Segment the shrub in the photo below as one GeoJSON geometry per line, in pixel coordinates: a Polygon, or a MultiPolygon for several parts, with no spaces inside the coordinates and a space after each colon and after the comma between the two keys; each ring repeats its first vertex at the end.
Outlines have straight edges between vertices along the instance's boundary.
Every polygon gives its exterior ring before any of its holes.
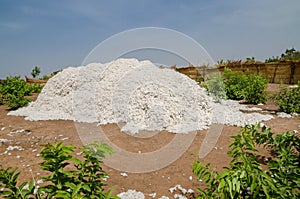
{"type": "Polygon", "coordinates": [[[247,57],[246,60],[246,62],[250,63],[254,63],[255,62],[255,58],[253,57],[247,57]]]}
{"type": "Polygon", "coordinates": [[[26,85],[26,89],[29,90],[29,93],[40,93],[43,88],[44,87],[40,84],[36,83],[32,84],[28,84],[26,85]]]}
{"type": "Polygon", "coordinates": [[[229,167],[225,167],[223,172],[219,173],[210,169],[210,163],[203,166],[201,162],[195,162],[193,165],[193,173],[200,179],[202,179],[206,187],[205,189],[198,188],[200,195],[198,198],[300,198],[300,161],[299,157],[300,149],[300,138],[293,133],[288,132],[274,136],[270,129],[265,127],[260,127],[259,125],[245,126],[237,136],[231,136],[234,140],[230,145],[230,152],[228,156],[232,158],[229,167]],[[256,146],[263,144],[270,150],[273,155],[273,159],[267,161],[268,170],[263,170],[258,157],[256,146]]]}
{"type": "Polygon", "coordinates": [[[265,60],[265,64],[266,63],[279,62],[280,60],[280,59],[277,55],[276,57],[272,56],[272,58],[269,58],[265,60]]]}
{"type": "Polygon", "coordinates": [[[28,104],[31,100],[32,99],[27,98],[22,95],[14,95],[10,94],[6,95],[6,97],[7,100],[3,103],[9,106],[12,110],[15,110],[28,104]]]}
{"type": "Polygon", "coordinates": [[[256,104],[265,102],[266,100],[266,95],[265,91],[267,84],[268,81],[261,76],[262,75],[247,74],[239,72],[234,72],[229,69],[225,68],[224,73],[224,81],[226,94],[229,99],[238,100],[244,100],[248,103],[256,104]]]}
{"type": "Polygon", "coordinates": [[[285,53],[283,53],[282,52],[281,57],[277,56],[276,57],[272,56],[272,58],[269,58],[265,60],[265,63],[277,62],[284,61],[299,61],[300,59],[300,51],[297,51],[293,48],[289,49],[286,49],[285,53]]]}
{"type": "Polygon", "coordinates": [[[282,86],[281,86],[279,94],[275,96],[276,103],[280,108],[280,110],[285,112],[288,113],[300,113],[300,82],[299,80],[297,87],[293,88],[289,88],[282,86]]]}
{"type": "Polygon", "coordinates": [[[12,109],[16,109],[24,106],[28,104],[31,100],[25,97],[34,92],[39,92],[42,90],[42,86],[38,84],[29,85],[22,79],[20,79],[20,76],[9,76],[5,80],[4,79],[0,85],[0,93],[2,97],[3,104],[9,105],[8,106],[12,109]]]}
{"type": "Polygon", "coordinates": [[[110,190],[106,192],[102,188],[107,185],[103,183],[103,178],[108,176],[102,168],[102,159],[105,155],[109,155],[113,152],[108,145],[104,144],[93,143],[80,149],[83,153],[84,160],[81,160],[71,155],[74,151],[74,147],[69,145],[65,145],[61,142],[56,144],[47,144],[41,152],[41,155],[44,160],[41,164],[42,170],[49,171],[49,175],[42,177],[45,181],[45,186],[37,187],[32,180],[29,183],[25,182],[18,186],[18,177],[21,173],[16,173],[16,169],[6,169],[0,168],[0,187],[1,189],[0,194],[6,198],[43,198],[47,199],[54,198],[60,199],[65,198],[86,198],[84,199],[93,198],[101,199],[112,198],[119,198],[112,195],[112,191],[110,190]],[[28,190],[23,188],[28,184],[28,190]]]}
{"type": "Polygon", "coordinates": [[[281,55],[281,59],[283,60],[292,61],[299,61],[300,59],[300,52],[295,50],[296,49],[292,48],[290,49],[286,49],[285,53],[281,55]]]}
{"type": "Polygon", "coordinates": [[[226,99],[226,94],[223,79],[221,75],[217,73],[218,74],[213,74],[209,76],[208,77],[203,86],[206,88],[210,95],[212,95],[215,101],[219,102],[222,99],[226,99]]]}
{"type": "Polygon", "coordinates": [[[1,93],[0,94],[0,105],[3,105],[4,103],[4,99],[1,93]]]}
{"type": "Polygon", "coordinates": [[[23,79],[20,79],[20,76],[10,76],[3,80],[1,84],[0,89],[1,94],[5,95],[9,94],[16,95],[20,93],[20,92],[24,92],[21,94],[25,95],[27,95],[29,94],[29,90],[27,91],[25,91],[26,83],[23,79]]]}

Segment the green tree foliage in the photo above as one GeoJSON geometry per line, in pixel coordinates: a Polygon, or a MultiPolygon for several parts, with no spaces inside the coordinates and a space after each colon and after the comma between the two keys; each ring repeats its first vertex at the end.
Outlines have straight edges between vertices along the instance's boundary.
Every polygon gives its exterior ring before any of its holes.
{"type": "Polygon", "coordinates": [[[41,72],[40,67],[36,66],[35,67],[34,69],[33,67],[31,74],[33,78],[34,78],[38,77],[41,72]]]}
{"type": "Polygon", "coordinates": [[[300,51],[295,50],[295,48],[290,48],[292,49],[286,49],[285,53],[281,54],[281,57],[277,56],[276,57],[272,56],[272,58],[269,58],[265,60],[265,63],[275,62],[286,61],[299,61],[300,59],[300,51]]]}
{"type": "Polygon", "coordinates": [[[251,199],[260,198],[300,198],[300,161],[299,157],[300,149],[300,138],[295,134],[290,132],[274,135],[269,128],[261,127],[258,125],[248,125],[241,130],[240,134],[236,136],[231,136],[234,140],[230,145],[230,152],[228,156],[232,158],[229,167],[224,167],[224,171],[220,173],[210,169],[210,164],[203,165],[200,161],[193,164],[193,173],[204,182],[206,189],[197,188],[200,194],[197,198],[247,198],[251,199]],[[260,161],[256,147],[262,144],[271,151],[273,158],[265,163],[268,167],[264,170],[260,161]]]}
{"type": "Polygon", "coordinates": [[[300,59],[300,51],[297,51],[293,48],[289,49],[286,49],[285,53],[281,55],[281,58],[284,60],[295,61],[299,61],[300,59]]]}

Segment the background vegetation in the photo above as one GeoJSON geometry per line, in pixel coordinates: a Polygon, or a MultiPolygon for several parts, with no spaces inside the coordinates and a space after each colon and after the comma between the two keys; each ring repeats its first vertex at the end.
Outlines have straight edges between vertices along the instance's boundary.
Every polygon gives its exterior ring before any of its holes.
{"type": "Polygon", "coordinates": [[[31,101],[31,99],[26,97],[27,96],[28,96],[32,93],[37,93],[41,92],[42,88],[42,86],[38,84],[26,84],[25,80],[21,79],[20,76],[10,76],[3,80],[0,84],[0,103],[8,105],[12,110],[17,109],[26,105],[31,101]]]}

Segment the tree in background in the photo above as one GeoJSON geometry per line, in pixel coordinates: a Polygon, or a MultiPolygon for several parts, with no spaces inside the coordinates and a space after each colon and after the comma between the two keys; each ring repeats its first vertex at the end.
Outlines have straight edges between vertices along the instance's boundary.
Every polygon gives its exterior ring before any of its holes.
{"type": "Polygon", "coordinates": [[[40,67],[36,66],[35,66],[34,70],[33,68],[31,74],[33,78],[37,78],[35,77],[39,76],[40,72],[41,74],[40,67]]]}
{"type": "Polygon", "coordinates": [[[285,54],[282,54],[281,57],[283,60],[287,60],[296,61],[300,60],[300,51],[297,51],[293,48],[289,49],[286,49],[285,54]]]}

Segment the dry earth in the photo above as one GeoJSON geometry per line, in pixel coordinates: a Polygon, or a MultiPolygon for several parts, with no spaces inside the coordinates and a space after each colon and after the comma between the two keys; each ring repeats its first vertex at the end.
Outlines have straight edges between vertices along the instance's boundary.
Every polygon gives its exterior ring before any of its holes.
{"type": "MultiPolygon", "coordinates": [[[[10,142],[0,143],[0,162],[5,167],[18,167],[22,174],[20,180],[29,180],[33,178],[37,181],[44,174],[39,168],[39,164],[42,160],[39,155],[39,151],[42,149],[43,145],[49,142],[63,141],[67,144],[71,144],[77,146],[83,146],[73,121],[26,121],[23,117],[7,116],[8,110],[7,106],[2,105],[0,108],[0,138],[11,140],[10,142]],[[6,152],[8,146],[20,146],[25,150],[13,150],[6,152]],[[26,131],[13,134],[9,132],[16,132],[16,130],[24,130],[26,131]]],[[[128,173],[126,177],[120,175],[123,171],[116,170],[103,165],[110,177],[106,182],[109,186],[114,188],[115,194],[132,189],[143,192],[147,198],[152,198],[148,195],[156,192],[156,199],[164,195],[173,198],[174,194],[169,192],[169,188],[173,187],[178,184],[187,189],[191,188],[196,191],[197,187],[202,186],[202,183],[195,178],[192,173],[192,163],[199,159],[198,155],[201,144],[207,131],[198,131],[192,144],[186,152],[176,161],[164,168],[156,171],[142,174],[128,173]]],[[[167,132],[162,132],[150,138],[142,139],[120,132],[118,125],[114,124],[110,124],[101,127],[109,138],[113,143],[124,149],[132,152],[136,152],[140,151],[144,152],[156,150],[172,140],[175,135],[167,132]]],[[[230,160],[227,156],[229,149],[228,145],[233,140],[229,137],[237,134],[240,128],[232,126],[224,126],[222,133],[215,147],[202,161],[209,162],[221,172],[222,167],[228,165],[230,160]]],[[[264,123],[273,129],[273,132],[279,133],[291,130],[296,130],[300,131],[300,117],[288,118],[279,118],[273,113],[275,118],[264,123]]],[[[268,111],[277,111],[278,107],[270,100],[266,105],[256,106],[268,111]]],[[[274,84],[270,84],[268,88],[270,92],[278,91],[278,85],[274,84]]],[[[261,150],[262,157],[268,157],[269,155],[266,151],[261,150]]]]}

